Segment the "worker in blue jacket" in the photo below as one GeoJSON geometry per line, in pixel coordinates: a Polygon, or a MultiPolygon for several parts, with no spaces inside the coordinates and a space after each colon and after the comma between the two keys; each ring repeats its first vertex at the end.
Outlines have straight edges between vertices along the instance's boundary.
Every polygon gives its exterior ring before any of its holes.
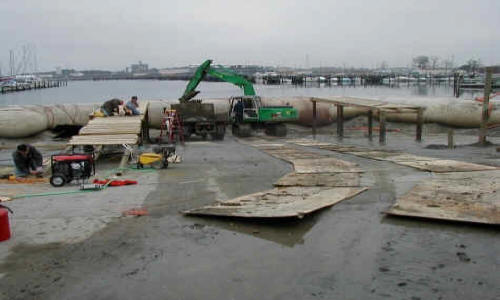
{"type": "Polygon", "coordinates": [[[140,115],[140,111],[138,109],[139,107],[138,100],[137,96],[133,96],[132,95],[131,100],[128,101],[125,106],[128,111],[128,114],[133,115],[140,115]]]}

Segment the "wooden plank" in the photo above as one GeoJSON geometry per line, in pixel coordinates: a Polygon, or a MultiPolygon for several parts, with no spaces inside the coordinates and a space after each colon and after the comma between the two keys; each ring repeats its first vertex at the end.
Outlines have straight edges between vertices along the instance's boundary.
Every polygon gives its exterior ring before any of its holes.
{"type": "Polygon", "coordinates": [[[365,98],[345,97],[323,97],[319,98],[315,97],[310,100],[324,103],[335,104],[340,104],[346,106],[355,106],[368,109],[373,108],[387,104],[387,102],[380,101],[372,99],[365,98]]]}
{"type": "Polygon", "coordinates": [[[438,174],[432,179],[426,180],[420,183],[407,193],[398,199],[395,204],[387,213],[392,215],[427,218],[445,220],[500,225],[500,199],[499,195],[500,183],[500,170],[496,171],[492,171],[461,173],[452,173],[438,174]]]}
{"type": "Polygon", "coordinates": [[[284,176],[277,181],[274,185],[278,187],[291,186],[313,186],[336,187],[355,187],[360,186],[360,178],[359,173],[327,173],[311,174],[291,173],[284,176]]]}
{"type": "Polygon", "coordinates": [[[317,210],[334,205],[339,202],[353,197],[367,189],[365,188],[341,187],[333,188],[311,187],[287,187],[283,188],[276,188],[262,192],[252,194],[243,196],[227,201],[221,201],[215,204],[185,211],[182,213],[190,215],[227,216],[231,217],[252,218],[285,218],[296,217],[301,218],[306,214],[311,213],[317,210]]]}
{"type": "Polygon", "coordinates": [[[89,127],[85,127],[80,130],[79,135],[101,135],[132,134],[138,134],[142,131],[140,126],[133,126],[135,127],[131,127],[109,128],[101,128],[89,127]]]}
{"type": "Polygon", "coordinates": [[[125,134],[121,135],[91,135],[73,136],[71,140],[69,141],[68,145],[109,145],[132,144],[136,144],[138,141],[138,136],[133,134],[125,134]]]}

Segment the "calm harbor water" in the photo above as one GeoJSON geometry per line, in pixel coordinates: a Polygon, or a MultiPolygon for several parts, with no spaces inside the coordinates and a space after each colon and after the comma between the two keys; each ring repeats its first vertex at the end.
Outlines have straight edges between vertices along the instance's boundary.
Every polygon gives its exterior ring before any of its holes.
{"type": "MultiPolygon", "coordinates": [[[[71,81],[64,87],[34,90],[4,94],[0,94],[0,106],[33,104],[42,105],[78,103],[99,103],[112,98],[128,99],[133,95],[137,95],[141,99],[155,100],[160,99],[176,99],[181,96],[188,81],[131,80],[114,80],[112,81],[71,81]]],[[[452,85],[439,85],[435,86],[419,85],[409,85],[403,84],[398,87],[376,86],[365,87],[361,86],[320,86],[316,85],[309,86],[273,85],[254,85],[258,95],[268,97],[291,96],[331,96],[335,95],[369,97],[400,96],[404,98],[409,96],[440,97],[453,97],[453,89],[452,85]]],[[[222,98],[243,94],[240,89],[230,84],[221,82],[202,82],[197,89],[201,91],[199,98],[222,98]]],[[[471,98],[476,95],[467,91],[462,97],[471,98]]]]}

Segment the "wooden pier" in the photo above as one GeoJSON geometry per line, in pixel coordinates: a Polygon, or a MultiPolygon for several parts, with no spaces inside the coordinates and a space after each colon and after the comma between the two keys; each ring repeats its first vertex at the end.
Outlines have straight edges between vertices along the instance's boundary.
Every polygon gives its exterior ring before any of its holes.
{"type": "Polygon", "coordinates": [[[344,106],[351,106],[367,110],[368,124],[368,136],[371,140],[373,133],[373,117],[374,111],[379,116],[379,125],[380,129],[379,134],[379,143],[386,143],[386,124],[385,122],[387,113],[415,113],[417,122],[416,133],[416,140],[420,142],[422,138],[423,120],[423,107],[408,105],[391,103],[370,99],[347,97],[339,97],[317,98],[314,97],[310,99],[313,105],[313,122],[312,131],[314,136],[316,133],[316,119],[317,115],[316,108],[316,102],[321,102],[335,105],[337,109],[337,134],[340,138],[344,136],[344,106]]]}
{"type": "Polygon", "coordinates": [[[30,90],[36,89],[40,89],[58,87],[67,86],[67,81],[55,80],[47,80],[43,81],[39,81],[31,83],[17,84],[14,86],[0,86],[0,93],[4,93],[15,92],[30,90]]]}

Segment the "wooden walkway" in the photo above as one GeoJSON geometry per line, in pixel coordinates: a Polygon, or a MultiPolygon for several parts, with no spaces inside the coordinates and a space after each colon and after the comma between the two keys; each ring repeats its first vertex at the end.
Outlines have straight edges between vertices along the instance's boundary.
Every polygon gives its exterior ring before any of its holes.
{"type": "Polygon", "coordinates": [[[319,102],[336,105],[337,109],[337,134],[340,138],[344,135],[343,131],[344,113],[344,106],[351,106],[367,110],[368,122],[368,134],[369,138],[372,138],[373,132],[373,112],[377,112],[379,119],[380,128],[379,141],[384,144],[386,140],[386,126],[385,122],[387,113],[415,113],[417,122],[416,135],[416,140],[420,142],[422,138],[423,118],[423,107],[410,105],[391,103],[370,99],[349,97],[337,97],[317,98],[311,98],[313,105],[313,135],[316,135],[316,118],[317,114],[316,107],[316,103],[319,102]]]}

